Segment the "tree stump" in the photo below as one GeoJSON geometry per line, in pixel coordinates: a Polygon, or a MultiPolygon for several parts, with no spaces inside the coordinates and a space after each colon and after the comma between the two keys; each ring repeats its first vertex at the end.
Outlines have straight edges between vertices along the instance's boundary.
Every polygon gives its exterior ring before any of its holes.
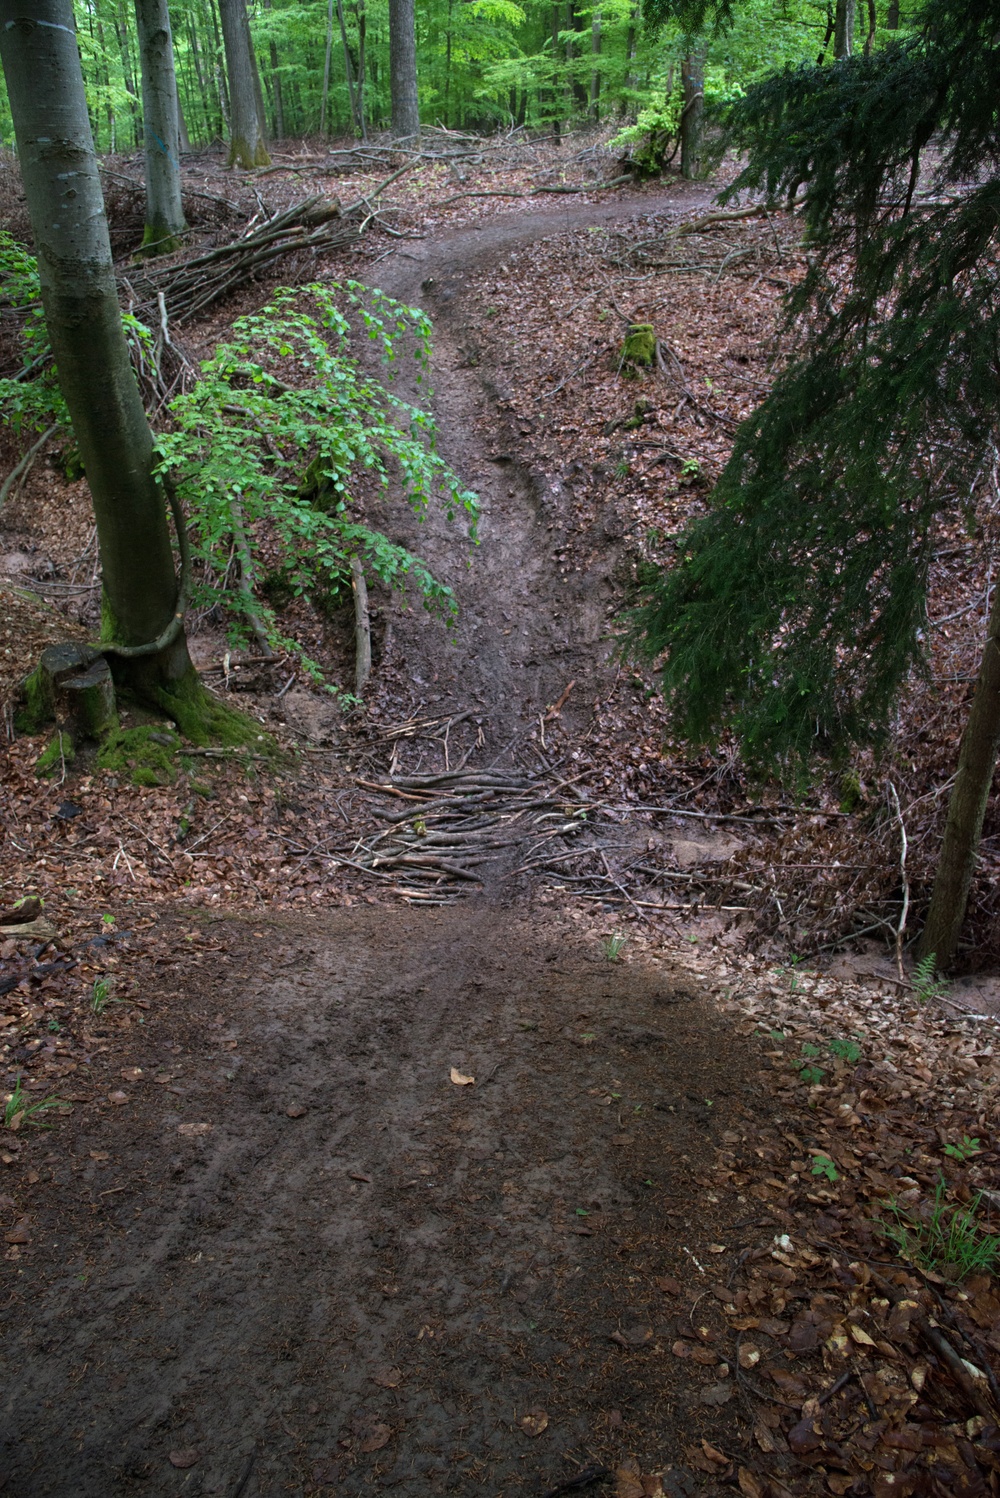
{"type": "Polygon", "coordinates": [[[36,725],[54,720],[60,731],[69,735],[74,742],[85,738],[96,739],[116,722],[115,692],[110,668],[105,657],[91,648],[70,643],[49,646],[41,655],[38,667],[26,684],[29,712],[36,725]]]}

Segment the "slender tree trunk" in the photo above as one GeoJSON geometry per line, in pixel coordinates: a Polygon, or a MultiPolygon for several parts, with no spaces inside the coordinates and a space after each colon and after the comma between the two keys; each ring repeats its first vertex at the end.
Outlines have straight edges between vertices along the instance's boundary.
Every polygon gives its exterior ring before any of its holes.
{"type": "Polygon", "coordinates": [[[875,0],[867,0],[868,30],[864,47],[864,56],[870,56],[873,48],[877,27],[877,20],[875,0]]]}
{"type": "Polygon", "coordinates": [[[179,78],[175,71],[175,87],[178,123],[178,136],[179,154],[182,156],[191,153],[191,145],[181,98],[179,78]]]}
{"type": "Polygon", "coordinates": [[[364,138],[365,134],[363,112],[363,106],[361,102],[360,84],[357,80],[354,63],[351,55],[344,14],[342,0],[336,0],[338,21],[342,43],[346,81],[354,133],[364,138]]]}
{"type": "Polygon", "coordinates": [[[135,8],[140,60],[145,148],[146,208],[143,248],[148,254],[170,253],[180,246],[178,236],[186,227],[181,196],[179,110],[167,0],[135,0],[135,8]]]}
{"type": "Polygon", "coordinates": [[[682,63],[682,76],[684,95],[684,104],[681,122],[681,170],[684,178],[693,179],[701,176],[703,167],[702,156],[703,117],[704,111],[704,76],[705,48],[702,43],[694,43],[682,63]]]}
{"type": "MultiPolygon", "coordinates": [[[[328,0],[324,61],[319,124],[319,134],[326,135],[326,128],[333,36],[334,0],[328,0]]],[[[345,56],[347,61],[347,41],[341,24],[345,56]]],[[[351,100],[353,114],[353,93],[351,100]]],[[[350,92],[350,82],[348,78],[348,87],[350,92]]]]}
{"type": "Polygon", "coordinates": [[[887,11],[886,26],[887,30],[898,30],[900,21],[900,7],[899,0],[891,0],[887,11]]]}
{"type": "Polygon", "coordinates": [[[917,948],[922,958],[933,954],[937,970],[946,970],[953,964],[964,919],[1000,743],[1000,585],[995,590],[987,630],[987,636],[972,704],[960,746],[956,780],[951,794],[939,862],[933,888],[928,917],[917,948]]]}
{"type": "Polygon", "coordinates": [[[390,83],[392,112],[391,117],[391,133],[397,139],[418,137],[420,130],[419,100],[416,61],[415,15],[414,0],[389,0],[390,83]]]}
{"type": "Polygon", "coordinates": [[[229,85],[230,109],[230,142],[228,163],[249,169],[266,164],[270,161],[260,130],[253,68],[244,0],[219,0],[219,5],[229,85]]]}
{"type": "Polygon", "coordinates": [[[366,101],[365,97],[366,73],[367,18],[365,0],[355,0],[354,11],[358,34],[358,60],[356,76],[356,110],[362,140],[367,140],[366,121],[366,101]]]}
{"type": "Polygon", "coordinates": [[[826,28],[823,42],[816,60],[816,66],[822,66],[825,60],[826,51],[835,35],[836,23],[835,12],[831,0],[827,0],[826,9],[826,28]]]}
{"type": "MultiPolygon", "coordinates": [[[[271,70],[271,83],[274,101],[275,136],[279,141],[285,139],[284,101],[283,103],[282,87],[276,43],[272,38],[269,44],[269,55],[271,70]]],[[[264,0],[264,9],[270,11],[272,7],[272,0],[264,0]]]]}
{"type": "MultiPolygon", "coordinates": [[[[94,504],[103,574],[105,639],[127,646],[142,646],[159,639],[174,619],[178,596],[163,494],[153,476],[153,440],[130,363],[122,326],[98,169],[87,112],[71,0],[0,0],[0,48],[17,142],[19,160],[37,253],[43,307],[61,388],[68,407],[94,504]]],[[[174,695],[192,701],[199,691],[182,630],[176,630],[172,642],[157,654],[119,663],[124,674],[167,709],[174,695]]]]}
{"type": "Polygon", "coordinates": [[[553,0],[551,12],[552,67],[553,85],[551,97],[554,117],[552,122],[553,134],[558,142],[561,132],[561,120],[558,111],[559,92],[558,85],[559,62],[560,6],[557,0],[553,0]]]}
{"type": "Polygon", "coordinates": [[[266,142],[267,136],[267,116],[258,63],[249,22],[249,15],[244,4],[243,11],[247,37],[247,44],[251,67],[255,102],[257,111],[259,138],[260,142],[266,142]]]}
{"type": "Polygon", "coordinates": [[[601,53],[602,37],[602,18],[599,10],[595,10],[592,15],[591,32],[591,50],[593,62],[591,74],[589,97],[589,114],[591,121],[596,123],[599,119],[599,108],[601,76],[598,61],[601,53]]]}
{"type": "Polygon", "coordinates": [[[834,56],[838,60],[852,56],[856,13],[856,0],[836,0],[834,44],[834,56]]]}

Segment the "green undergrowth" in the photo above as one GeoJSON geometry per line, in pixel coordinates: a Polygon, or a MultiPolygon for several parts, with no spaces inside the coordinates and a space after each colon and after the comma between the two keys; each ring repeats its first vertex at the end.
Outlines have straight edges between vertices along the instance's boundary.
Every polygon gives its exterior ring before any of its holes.
{"type": "Polygon", "coordinates": [[[981,1220],[983,1197],[980,1192],[965,1205],[950,1203],[946,1200],[946,1184],[943,1179],[938,1182],[933,1200],[916,1207],[905,1207],[895,1200],[885,1203],[886,1215],[875,1224],[903,1259],[950,1282],[960,1283],[974,1273],[995,1274],[1000,1254],[1000,1237],[988,1231],[981,1220]]]}

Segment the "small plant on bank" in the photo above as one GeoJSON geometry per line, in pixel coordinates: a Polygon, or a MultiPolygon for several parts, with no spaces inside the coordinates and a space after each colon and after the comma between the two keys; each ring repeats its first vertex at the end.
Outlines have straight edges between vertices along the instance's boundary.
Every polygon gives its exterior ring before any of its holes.
{"type": "Polygon", "coordinates": [[[923,1003],[943,997],[947,995],[949,986],[946,981],[938,979],[935,972],[936,954],[931,952],[915,966],[912,977],[912,986],[919,1000],[923,1003]]]}
{"type": "Polygon", "coordinates": [[[624,934],[615,933],[604,938],[601,945],[602,955],[609,962],[618,962],[628,939],[624,934]]]}
{"type": "Polygon", "coordinates": [[[95,980],[93,984],[91,998],[91,1009],[93,1014],[102,1015],[111,997],[111,982],[106,978],[102,977],[95,980]]]}
{"type": "Polygon", "coordinates": [[[960,1144],[947,1143],[944,1147],[944,1154],[950,1158],[964,1164],[972,1157],[981,1152],[981,1142],[979,1138],[964,1135],[960,1144]]]}
{"type": "Polygon", "coordinates": [[[843,1060],[850,1065],[855,1065],[859,1060],[862,1054],[861,1047],[853,1040],[835,1038],[830,1042],[829,1049],[831,1054],[835,1057],[843,1060]]]}
{"type": "Polygon", "coordinates": [[[4,1105],[3,1116],[3,1126],[14,1132],[27,1125],[44,1128],[49,1126],[40,1116],[52,1109],[62,1106],[61,1100],[55,1097],[48,1097],[35,1102],[29,1100],[23,1088],[21,1076],[18,1075],[14,1089],[4,1105]]]}
{"type": "Polygon", "coordinates": [[[826,1178],[831,1184],[839,1179],[839,1171],[831,1158],[824,1154],[818,1154],[813,1157],[811,1172],[813,1176],[826,1178]]]}
{"type": "Polygon", "coordinates": [[[805,1061],[800,1070],[800,1079],[809,1086],[819,1084],[826,1074],[826,1069],[813,1063],[812,1058],[820,1056],[820,1047],[806,1041],[802,1046],[802,1055],[805,1061]]]}
{"type": "Polygon", "coordinates": [[[886,1216],[876,1220],[876,1224],[901,1257],[920,1268],[937,1274],[950,1282],[959,1283],[975,1273],[994,1273],[1000,1256],[1000,1238],[984,1229],[977,1216],[983,1199],[979,1193],[965,1206],[947,1204],[945,1198],[946,1184],[942,1178],[936,1188],[933,1204],[922,1214],[911,1208],[903,1209],[896,1200],[886,1203],[886,1216]]]}

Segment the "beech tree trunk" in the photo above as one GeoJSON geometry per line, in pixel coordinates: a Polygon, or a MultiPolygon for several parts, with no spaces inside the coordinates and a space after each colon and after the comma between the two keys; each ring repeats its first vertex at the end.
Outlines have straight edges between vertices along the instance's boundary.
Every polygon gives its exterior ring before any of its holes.
{"type": "Polygon", "coordinates": [[[140,60],[145,146],[146,213],[143,243],[144,252],[151,254],[169,253],[179,247],[178,235],[186,228],[181,196],[179,107],[167,0],[134,0],[140,60]]]}
{"type": "Polygon", "coordinates": [[[389,0],[390,79],[391,99],[391,133],[396,138],[417,137],[420,130],[419,100],[416,64],[415,15],[414,0],[389,0]]]}
{"type": "Polygon", "coordinates": [[[219,4],[229,88],[230,122],[230,141],[228,164],[250,169],[268,164],[270,160],[260,127],[253,66],[244,0],[219,0],[219,4]]]}
{"type": "Polygon", "coordinates": [[[702,174],[702,147],[704,104],[704,74],[705,52],[703,46],[693,45],[682,63],[682,72],[684,103],[681,125],[681,171],[684,178],[693,180],[702,174]]]}
{"type": "Polygon", "coordinates": [[[856,12],[856,0],[836,0],[836,10],[834,40],[834,54],[836,59],[848,58],[852,55],[856,12]]]}
{"type": "MultiPolygon", "coordinates": [[[[25,193],[37,252],[42,301],[61,388],[70,415],[94,503],[103,576],[103,639],[129,647],[158,641],[174,618],[178,594],[163,493],[153,477],[153,440],[130,363],[122,326],[98,168],[87,110],[71,0],[0,0],[0,47],[25,193]]],[[[142,683],[143,690],[169,712],[169,700],[176,695],[191,701],[200,690],[181,629],[168,646],[155,655],[120,663],[123,676],[142,683]]]]}
{"type": "Polygon", "coordinates": [[[1000,587],[996,587],[988,623],[987,636],[969,716],[960,746],[957,773],[950,799],[939,862],[926,923],[917,948],[919,957],[934,956],[936,969],[943,972],[953,964],[964,919],[1000,743],[1000,587]]]}

